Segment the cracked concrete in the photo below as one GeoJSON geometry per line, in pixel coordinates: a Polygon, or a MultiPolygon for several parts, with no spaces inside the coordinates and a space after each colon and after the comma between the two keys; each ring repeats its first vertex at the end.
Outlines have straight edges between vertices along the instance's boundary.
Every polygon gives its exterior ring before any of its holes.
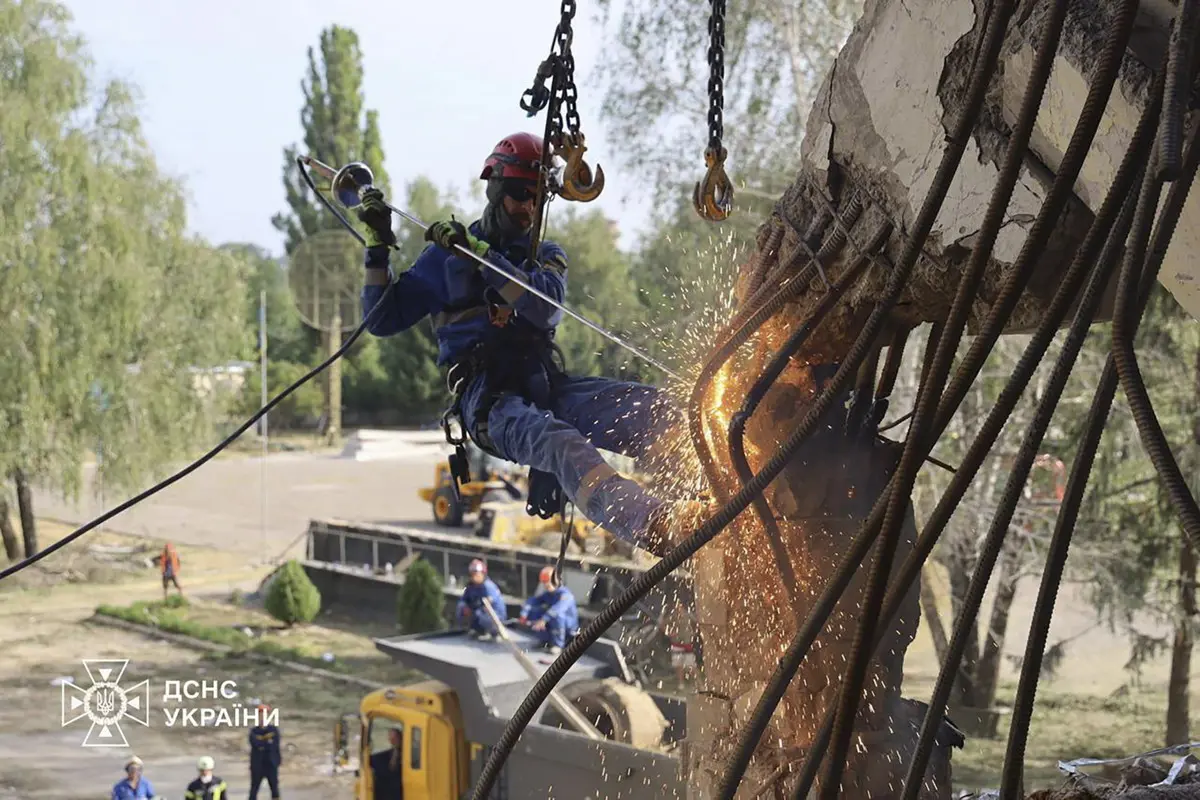
{"type": "MultiPolygon", "coordinates": [[[[812,115],[802,150],[802,173],[828,183],[830,172],[846,175],[846,184],[869,194],[903,231],[912,227],[945,150],[947,133],[962,99],[983,20],[984,0],[869,0],[862,17],[823,84],[816,105],[825,113],[812,115]]],[[[1063,156],[1087,94],[1089,71],[1096,59],[1114,4],[1103,0],[1073,3],[1023,167],[994,250],[980,312],[985,312],[1002,269],[1016,260],[1063,156]]],[[[1010,28],[982,117],[932,229],[927,247],[931,254],[956,271],[963,267],[983,220],[1032,65],[1036,43],[1049,3],[1045,0],[1023,3],[1010,28]]],[[[1012,330],[1024,330],[1039,317],[1102,199],[1132,135],[1149,87],[1150,72],[1143,60],[1156,57],[1164,38],[1148,30],[1166,14],[1148,11],[1135,30],[1137,36],[1076,185],[1074,195],[1040,259],[1012,330]]],[[[1200,197],[1192,194],[1162,270],[1162,282],[1192,314],[1200,315],[1200,197]]],[[[945,316],[945,277],[918,266],[905,300],[914,317],[927,321],[945,316]]],[[[875,274],[870,279],[878,292],[883,281],[875,274]]],[[[898,256],[899,246],[895,241],[888,252],[898,256]]]]}
{"type": "MultiPolygon", "coordinates": [[[[856,195],[865,207],[858,220],[847,223],[858,243],[866,242],[882,216],[895,226],[884,255],[842,300],[784,371],[747,427],[747,454],[755,470],[808,413],[816,396],[814,365],[840,362],[869,314],[910,234],[947,146],[947,136],[962,105],[984,22],[986,0],[868,0],[863,14],[820,89],[802,148],[798,178],[781,201],[774,223],[784,227],[779,264],[808,248],[799,237],[827,238],[836,229],[832,219],[856,195]]],[[[780,588],[762,577],[776,571],[760,522],[744,513],[734,525],[694,557],[703,703],[688,728],[689,797],[710,798],[740,726],[798,624],[780,588]]],[[[1011,22],[984,109],[891,322],[898,326],[945,319],[960,274],[979,235],[1026,85],[1049,0],[1024,0],[1011,22]]],[[[839,422],[819,422],[816,431],[765,494],[773,507],[809,608],[894,469],[895,452],[844,436],[839,422]]],[[[972,315],[974,328],[994,301],[1004,274],[1020,255],[1075,127],[1112,7],[1112,0],[1079,0],[1071,5],[1051,80],[972,315]]],[[[1161,14],[1147,16],[1122,68],[1121,78],[1076,185],[1044,249],[1034,255],[1033,275],[1008,331],[1029,330],[1039,319],[1088,229],[1131,136],[1146,95],[1148,72],[1143,62],[1162,50],[1161,14]]],[[[737,797],[766,793],[787,796],[797,768],[826,710],[834,703],[859,616],[864,575],[857,576],[823,630],[766,732],[737,797]]],[[[910,746],[895,720],[921,712],[899,697],[899,675],[916,626],[916,597],[908,598],[870,669],[865,700],[854,725],[860,740],[848,764],[844,788],[850,796],[894,797],[899,784],[889,754],[910,746]]],[[[729,413],[721,398],[741,398],[779,344],[811,311],[825,289],[819,281],[762,330],[747,357],[722,373],[710,408],[729,413]]],[[[1189,201],[1161,279],[1191,313],[1200,315],[1200,198],[1189,201]]],[[[949,769],[948,762],[932,770],[921,797],[948,798],[949,769]]],[[[825,270],[836,281],[857,253],[850,245],[825,270]]],[[[907,518],[897,560],[912,545],[913,523],[907,518]]],[[[724,462],[724,436],[714,434],[718,463],[724,462]]],[[[718,413],[709,422],[722,432],[729,421],[718,413]]]]}

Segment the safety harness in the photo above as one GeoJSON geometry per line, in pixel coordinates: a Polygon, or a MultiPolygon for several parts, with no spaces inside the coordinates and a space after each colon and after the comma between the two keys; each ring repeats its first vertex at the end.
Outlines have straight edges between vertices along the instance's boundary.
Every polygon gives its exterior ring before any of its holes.
{"type": "MultiPolygon", "coordinates": [[[[446,308],[433,318],[435,328],[487,314],[491,324],[486,335],[449,366],[446,373],[446,385],[453,399],[440,420],[447,443],[456,448],[448,461],[456,496],[459,486],[472,480],[465,446],[468,438],[484,452],[501,459],[507,458],[498,450],[489,432],[488,417],[496,402],[506,394],[517,395],[538,408],[548,409],[558,384],[567,376],[564,355],[554,342],[554,332],[519,324],[514,309],[502,299],[493,287],[482,290],[483,303],[470,302],[446,308]],[[470,424],[463,418],[463,400],[467,391],[481,374],[486,377],[485,393],[470,424]]],[[[561,487],[553,474],[530,468],[526,512],[547,520],[562,510],[564,498],[561,487]]]]}

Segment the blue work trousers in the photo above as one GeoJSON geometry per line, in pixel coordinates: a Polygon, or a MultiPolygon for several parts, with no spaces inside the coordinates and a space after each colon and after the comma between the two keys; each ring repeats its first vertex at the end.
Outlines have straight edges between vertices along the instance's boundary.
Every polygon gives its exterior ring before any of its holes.
{"type": "MultiPolygon", "coordinates": [[[[555,475],[567,496],[588,519],[622,539],[638,545],[652,513],[664,502],[648,493],[635,482],[615,473],[604,461],[596,447],[636,458],[644,454],[657,437],[663,436],[678,419],[678,412],[657,389],[646,385],[597,377],[563,377],[556,383],[550,395],[549,408],[539,408],[517,394],[501,394],[488,413],[488,434],[499,453],[508,460],[555,475]]],[[[476,376],[462,398],[463,420],[474,434],[479,405],[489,399],[485,373],[476,376]]]]}
{"type": "Polygon", "coordinates": [[[543,620],[546,624],[545,628],[541,630],[530,630],[536,636],[541,644],[555,646],[562,648],[566,646],[567,632],[562,620],[554,618],[544,618],[543,620]]]}
{"type": "Polygon", "coordinates": [[[496,636],[499,632],[494,622],[486,609],[480,608],[481,609],[470,610],[471,614],[469,629],[478,633],[496,636]]]}

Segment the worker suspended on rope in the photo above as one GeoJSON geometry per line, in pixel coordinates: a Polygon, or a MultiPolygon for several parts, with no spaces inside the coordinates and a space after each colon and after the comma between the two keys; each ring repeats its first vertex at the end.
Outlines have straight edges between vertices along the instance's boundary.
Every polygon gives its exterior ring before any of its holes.
{"type": "MultiPolygon", "coordinates": [[[[480,176],[486,182],[487,205],[480,219],[467,226],[453,219],[431,223],[425,236],[431,243],[410,268],[395,276],[396,285],[368,330],[376,336],[392,336],[431,316],[439,347],[438,364],[448,368],[447,381],[454,394],[453,412],[470,438],[483,450],[550,476],[584,515],[616,536],[655,552],[664,540],[668,506],[613,470],[604,460],[597,447],[638,458],[680,418],[677,411],[655,387],[599,377],[569,377],[553,339],[563,312],[497,273],[453,251],[454,244],[465,247],[561,302],[567,290],[568,256],[556,242],[543,241],[532,259],[529,250],[543,147],[542,138],[522,132],[502,139],[488,156],[480,176]],[[650,531],[652,518],[662,520],[650,531]]],[[[358,216],[369,229],[366,252],[366,279],[362,297],[364,309],[373,309],[390,281],[388,240],[392,236],[391,213],[378,189],[366,191],[358,216]]]]}

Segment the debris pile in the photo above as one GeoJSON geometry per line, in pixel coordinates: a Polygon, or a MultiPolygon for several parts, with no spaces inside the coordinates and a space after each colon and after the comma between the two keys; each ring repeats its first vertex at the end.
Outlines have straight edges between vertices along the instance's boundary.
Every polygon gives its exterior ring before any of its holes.
{"type": "Polygon", "coordinates": [[[1087,800],[1119,797],[1123,800],[1170,798],[1200,798],[1200,759],[1189,752],[1200,745],[1200,741],[1160,749],[1125,758],[1111,759],[1082,758],[1067,762],[1058,762],[1058,769],[1068,776],[1067,784],[1057,789],[1037,791],[1029,795],[1029,800],[1087,800]]]}

